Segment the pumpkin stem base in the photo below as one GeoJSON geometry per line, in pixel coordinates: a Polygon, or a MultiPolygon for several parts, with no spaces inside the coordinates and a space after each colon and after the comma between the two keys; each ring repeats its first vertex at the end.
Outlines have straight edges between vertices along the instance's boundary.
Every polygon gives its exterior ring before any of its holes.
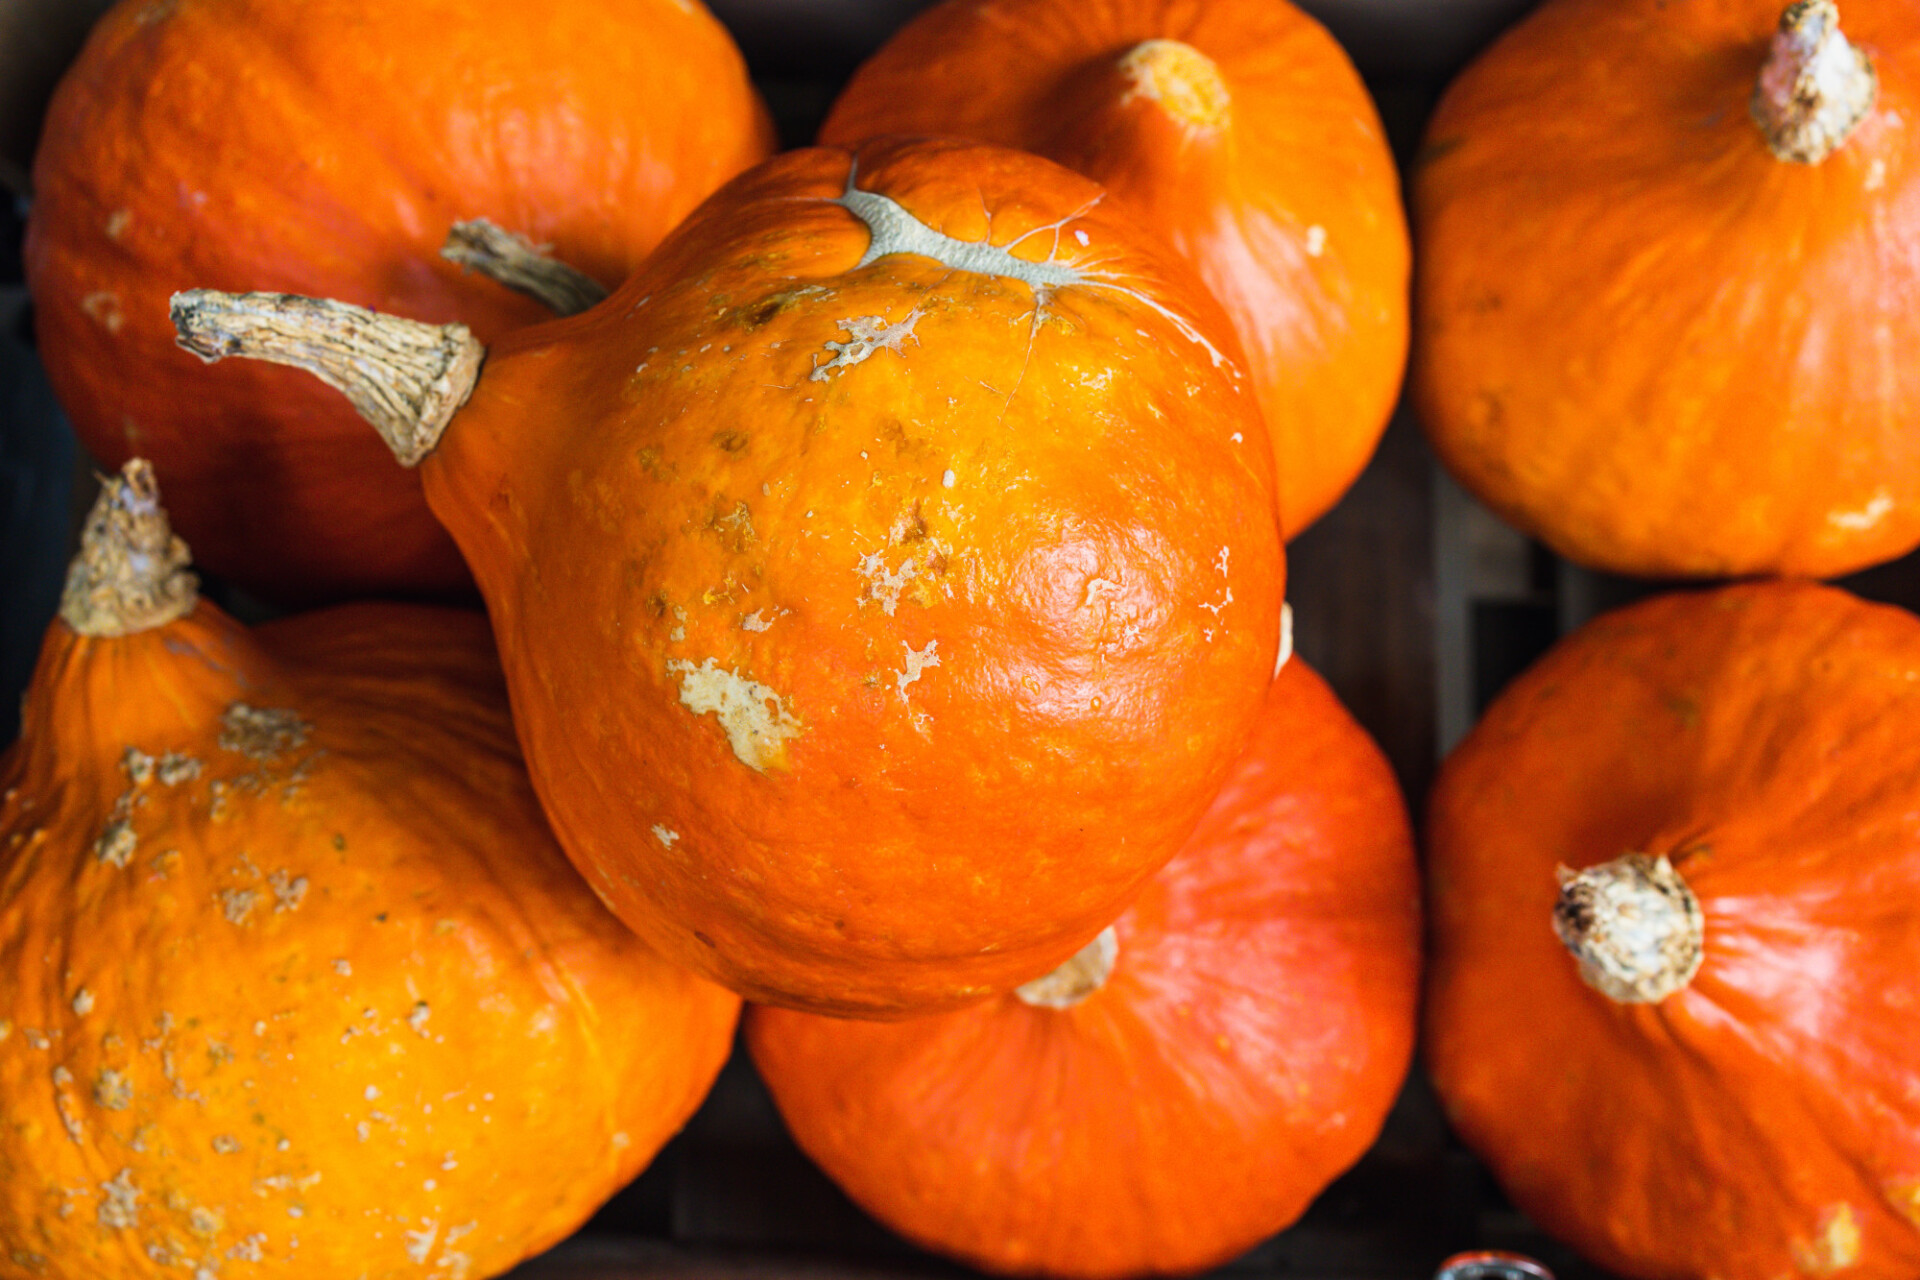
{"type": "Polygon", "coordinates": [[[529,240],[483,219],[455,223],[440,251],[443,258],[476,271],[500,284],[541,302],[559,317],[581,313],[606,298],[608,291],[584,272],[552,257],[529,240]]]}
{"type": "Polygon", "coordinates": [[[118,476],[107,481],[90,512],[82,534],[81,549],[69,568],[60,605],[60,618],[78,634],[93,637],[124,636],[160,627],[191,612],[197,603],[197,578],[189,570],[188,546],[172,532],[150,464],[137,458],[129,460],[118,476]]]}
{"type": "Polygon", "coordinates": [[[434,448],[452,415],[464,404],[477,381],[485,349],[463,324],[429,325],[335,301],[269,293],[230,294],[206,289],[174,294],[170,308],[179,344],[211,363],[232,355],[303,368],[346,395],[360,415],[376,428],[403,465],[414,466],[434,448]]]}
{"type": "Polygon", "coordinates": [[[1582,980],[1609,997],[1623,1003],[1656,1003],[1688,985],[1703,960],[1704,922],[1697,898],[1666,857],[1632,853],[1576,873],[1564,867],[1559,870],[1560,893],[1553,912],[1554,931],[1577,960],[1582,980]]]}
{"type": "Polygon", "coordinates": [[[1117,934],[1114,926],[1108,926],[1082,949],[1052,972],[1018,987],[1014,993],[1021,1001],[1033,1007],[1060,1010],[1071,1008],[1092,996],[1104,986],[1117,960],[1117,934]]]}
{"type": "Polygon", "coordinates": [[[1784,12],[1750,102],[1750,109],[1775,157],[1785,161],[1816,165],[1839,148],[1872,108],[1877,96],[1877,75],[1869,61],[1840,31],[1838,10],[1832,0],[1798,0],[1784,12]]]}

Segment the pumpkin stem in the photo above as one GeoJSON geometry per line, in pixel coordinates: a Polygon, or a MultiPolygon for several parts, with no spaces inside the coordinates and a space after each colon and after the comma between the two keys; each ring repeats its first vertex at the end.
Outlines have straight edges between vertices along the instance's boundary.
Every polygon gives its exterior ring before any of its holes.
{"type": "Polygon", "coordinates": [[[440,251],[442,258],[475,270],[506,287],[536,299],[559,316],[572,316],[588,309],[608,296],[608,291],[594,279],[570,265],[550,257],[544,248],[483,218],[455,223],[440,251]]]}
{"type": "Polygon", "coordinates": [[[1051,973],[1017,987],[1015,993],[1020,1000],[1033,1007],[1063,1010],[1075,1006],[1099,991],[1107,981],[1117,960],[1117,934],[1114,926],[1108,926],[1088,944],[1051,973]]]}
{"type": "Polygon", "coordinates": [[[273,293],[229,294],[206,289],[173,294],[171,312],[179,344],[211,363],[232,355],[303,368],[346,395],[360,415],[375,427],[403,465],[412,466],[434,448],[452,415],[464,404],[477,380],[485,349],[465,326],[424,324],[340,302],[273,293]]]}
{"type": "Polygon", "coordinates": [[[1796,0],[1783,14],[1750,101],[1750,109],[1774,155],[1782,160],[1816,165],[1841,146],[1873,107],[1877,94],[1877,76],[1870,62],[1839,30],[1839,12],[1832,0],[1796,0]]]}
{"type": "Polygon", "coordinates": [[[1554,931],[1577,960],[1581,977],[1591,986],[1618,1002],[1655,1003],[1688,985],[1703,960],[1704,921],[1697,898],[1666,857],[1631,853],[1576,873],[1565,867],[1559,868],[1560,893],[1553,912],[1554,931]]]}
{"type": "Polygon", "coordinates": [[[117,477],[106,479],[83,528],[80,550],[69,567],[60,607],[60,618],[78,634],[93,637],[117,637],[160,627],[192,611],[197,601],[197,577],[188,569],[189,553],[186,543],[172,532],[150,464],[142,458],[129,459],[117,477]]]}
{"type": "Polygon", "coordinates": [[[1127,98],[1142,97],[1156,103],[1171,117],[1196,130],[1218,128],[1226,122],[1231,104],[1230,94],[1215,62],[1186,43],[1170,39],[1149,39],[1133,46],[1118,60],[1117,69],[1130,85],[1127,98]]]}

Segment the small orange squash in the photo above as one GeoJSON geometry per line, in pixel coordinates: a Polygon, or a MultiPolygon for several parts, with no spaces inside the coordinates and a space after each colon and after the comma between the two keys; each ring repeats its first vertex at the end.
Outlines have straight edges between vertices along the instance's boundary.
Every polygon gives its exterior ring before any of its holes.
{"type": "Polygon", "coordinates": [[[1274,511],[1271,456],[1226,318],[1183,263],[1138,230],[1085,177],[1016,151],[959,143],[902,142],[788,153],[743,174],[700,208],[617,294],[582,314],[514,333],[481,355],[462,334],[290,299],[191,295],[176,300],[176,320],[194,350],[308,362],[349,389],[418,463],[428,500],[465,551],[491,612],[529,765],[562,844],[617,913],[672,957],[757,999],[826,1011],[883,1014],[973,1001],[1052,968],[1090,939],[1179,845],[1244,743],[1277,653],[1284,563],[1274,511]]]}
{"type": "Polygon", "coordinates": [[[856,72],[821,129],[821,142],[845,145],[885,133],[955,134],[1040,153],[1098,180],[1146,226],[1166,237],[1195,267],[1234,321],[1278,458],[1282,526],[1291,538],[1332,506],[1365,467],[1396,403],[1407,350],[1409,246],[1396,169],[1373,101],[1346,54],[1318,22],[1286,0],[947,0],[911,21],[856,72]]]}
{"type": "Polygon", "coordinates": [[[1525,1213],[1611,1272],[1651,1280],[1772,1280],[1784,1276],[1891,1280],[1920,1273],[1920,1047],[1911,1012],[1920,1002],[1920,816],[1920,618],[1813,583],[1774,582],[1660,596],[1589,622],[1513,683],[1441,768],[1428,822],[1433,956],[1424,1045],[1433,1080],[1453,1123],[1525,1213]]]}
{"type": "Polygon", "coordinates": [[[245,629],[196,594],[143,463],[135,460],[102,496],[27,697],[23,732],[0,768],[0,1220],[0,1271],[53,1280],[157,1280],[161,1277],[489,1277],[561,1238],[641,1169],[698,1104],[730,1049],[737,999],[666,964],[603,909],[551,840],[517,755],[489,633],[480,615],[418,606],[354,604],[245,629]]]}
{"type": "Polygon", "coordinates": [[[889,1023],[844,1021],[761,1007],[749,1008],[745,1028],[754,1059],[798,1144],[861,1205],[912,1240],[991,1271],[1086,1278],[1193,1272],[1226,1260],[1289,1224],[1372,1143],[1403,1079],[1412,1053],[1420,960],[1419,894],[1410,824],[1394,778],[1378,749],[1319,678],[1296,657],[1271,685],[1252,744],[1190,839],[1111,929],[1066,967],[994,1002],[949,1014],[889,1023]]]}
{"type": "Polygon", "coordinates": [[[450,222],[485,217],[552,250],[603,285],[616,285],[703,196],[772,149],[771,126],[727,31],[694,0],[591,0],[555,5],[365,0],[123,0],[104,16],[55,94],[35,160],[25,262],[46,372],[85,446],[111,466],[139,453],[166,477],[172,515],[205,569],[283,603],[377,593],[471,593],[467,572],[418,492],[334,395],[287,371],[262,367],[216,378],[175,349],[164,300],[192,284],[281,289],[340,298],[437,323],[460,320],[488,339],[545,316],[540,306],[468,275],[438,253],[450,222]]]}
{"type": "Polygon", "coordinates": [[[1920,343],[1920,157],[1908,136],[1920,110],[1920,26],[1910,0],[1804,0],[1781,12],[1780,0],[1546,0],[1461,75],[1436,109],[1412,183],[1417,241],[1412,395],[1435,451],[1467,490],[1568,558],[1613,572],[1651,576],[1837,575],[1903,554],[1920,541],[1920,366],[1910,354],[1920,343]]]}

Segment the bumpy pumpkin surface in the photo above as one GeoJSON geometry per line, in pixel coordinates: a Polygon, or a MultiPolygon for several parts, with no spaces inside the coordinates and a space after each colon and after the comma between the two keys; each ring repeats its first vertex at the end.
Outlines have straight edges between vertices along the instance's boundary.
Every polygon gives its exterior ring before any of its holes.
{"type": "Polygon", "coordinates": [[[1650,575],[1838,574],[1901,554],[1920,543],[1920,368],[1908,355],[1920,342],[1920,167],[1908,135],[1919,111],[1920,29],[1906,0],[1796,3],[1783,21],[1780,0],[1547,0],[1466,70],[1435,110],[1412,182],[1417,240],[1412,392],[1436,452],[1461,483],[1504,516],[1570,558],[1616,572],[1650,575]]]}
{"type": "MultiPolygon", "coordinates": [[[[23,734],[0,765],[0,1179],[0,1270],[9,1276],[107,1280],[192,1275],[484,1278],[559,1239],[637,1172],[698,1104],[729,1050],[736,998],[665,963],[601,907],[550,839],[518,757],[485,621],[476,614],[396,605],[351,605],[246,629],[186,589],[146,593],[191,612],[123,635],[100,633],[84,579],[66,611],[91,633],[53,623],[26,703],[23,734]]],[[[133,480],[94,519],[111,538],[152,519],[151,480],[133,480]]],[[[133,547],[151,567],[169,562],[165,526],[133,547]]]]}
{"type": "MultiPolygon", "coordinates": [[[[620,292],[586,313],[512,335],[490,349],[471,394],[419,468],[428,499],[466,552],[495,623],[529,766],[563,844],[619,915],[681,962],[766,1002],[879,1014],[974,1000],[1050,969],[1091,938],[1180,843],[1244,743],[1276,657],[1284,564],[1273,507],[1271,454],[1225,318],[1182,262],[1139,232],[1094,183],[1034,156],[971,144],[904,142],[788,153],[743,175],[699,209],[620,292]]],[[[180,321],[198,350],[246,351],[256,303],[269,330],[288,323],[277,299],[180,299],[180,321]]],[[[407,330],[426,341],[419,386],[449,383],[436,333],[407,330]]],[[[326,331],[346,348],[379,319],[358,313],[326,331]]],[[[341,361],[349,385],[371,362],[341,361]]]]}
{"type": "Polygon", "coordinates": [[[1318,23],[1285,0],[988,0],[949,0],[914,19],[856,72],[821,129],[820,141],[845,145],[884,133],[956,134],[1040,153],[1098,180],[1192,263],[1235,322],[1278,458],[1282,526],[1291,537],[1331,507],[1366,465],[1396,401],[1407,351],[1409,248],[1397,174],[1373,101],[1342,49],[1318,23]]]}
{"type": "Polygon", "coordinates": [[[26,262],[42,355],[56,391],[90,453],[114,466],[139,453],[166,477],[173,516],[205,568],[278,600],[304,602],[369,593],[472,591],[457,553],[418,492],[335,396],[290,372],[261,366],[216,377],[174,347],[166,298],[191,285],[277,289],[336,297],[437,323],[460,320],[488,338],[545,317],[544,309],[440,258],[449,224],[482,216],[544,246],[607,286],[616,285],[703,196],[771,150],[771,130],[728,33],[693,0],[595,0],[557,5],[327,0],[291,5],[248,0],[125,0],[106,15],[56,93],[36,156],[26,262]]]}
{"type": "Polygon", "coordinates": [[[1445,764],[1432,797],[1429,864],[1434,949],[1425,1046],[1433,1078],[1453,1122],[1529,1216],[1621,1275],[1702,1280],[1912,1276],[1920,1266],[1920,1049],[1910,1011],[1920,1000],[1920,825],[1920,619],[1819,585],[1778,582],[1656,598],[1589,623],[1513,684],[1445,764]]]}
{"type": "Polygon", "coordinates": [[[915,1241],[995,1271],[1094,1278],[1194,1271],[1225,1260],[1292,1222],[1372,1142],[1404,1076],[1412,1050],[1420,955],[1419,894],[1410,828],[1397,785],[1380,752],[1316,674],[1294,658],[1272,684],[1252,743],[1192,836],[1097,946],[1055,975],[974,1009],[891,1023],[844,1021],[755,1006],[746,1015],[748,1045],[796,1141],[861,1205],[915,1241]]]}

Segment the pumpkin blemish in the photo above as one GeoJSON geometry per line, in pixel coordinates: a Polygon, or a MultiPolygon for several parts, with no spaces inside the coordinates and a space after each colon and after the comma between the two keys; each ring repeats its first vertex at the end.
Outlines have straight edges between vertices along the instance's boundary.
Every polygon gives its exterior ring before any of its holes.
{"type": "Polygon", "coordinates": [[[741,676],[738,671],[721,669],[716,659],[709,657],[699,667],[683,659],[668,663],[668,671],[680,675],[680,702],[696,715],[715,714],[737,759],[760,773],[769,765],[777,763],[786,741],[799,735],[805,726],[785,707],[780,695],[770,687],[741,676]]]}

